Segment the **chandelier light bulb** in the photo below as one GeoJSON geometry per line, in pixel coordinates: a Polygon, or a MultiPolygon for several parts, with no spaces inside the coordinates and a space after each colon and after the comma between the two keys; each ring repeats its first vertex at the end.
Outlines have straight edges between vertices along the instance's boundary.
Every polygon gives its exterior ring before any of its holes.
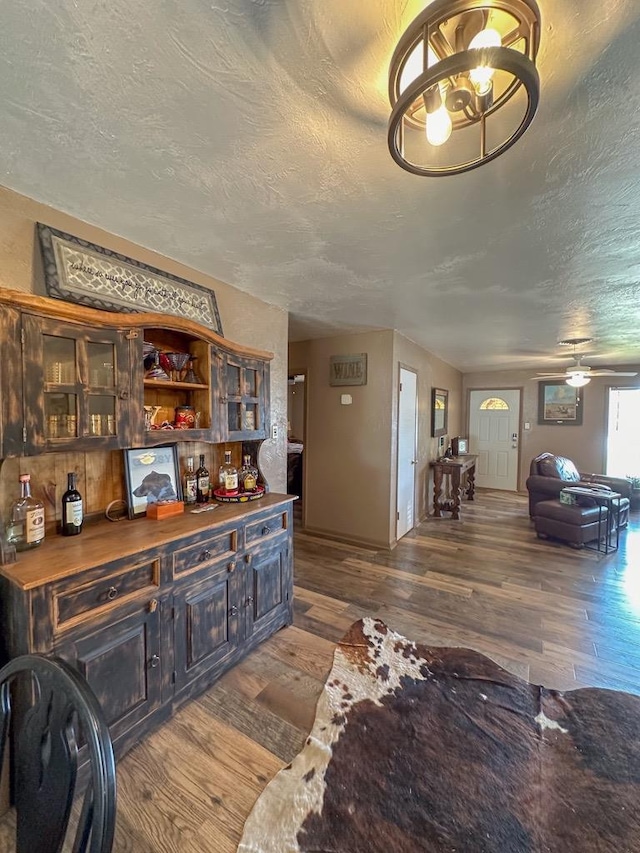
{"type": "MultiPolygon", "coordinates": [[[[479,95],[485,94],[489,91],[494,73],[496,69],[486,66],[478,66],[470,71],[469,76],[479,95]]],[[[476,49],[490,47],[499,47],[503,44],[501,37],[497,30],[493,29],[483,29],[469,42],[469,49],[476,49]]]]}
{"type": "Polygon", "coordinates": [[[439,146],[445,143],[451,135],[452,131],[452,123],[451,118],[444,104],[442,104],[437,110],[426,115],[426,136],[429,143],[434,146],[439,146]]]}

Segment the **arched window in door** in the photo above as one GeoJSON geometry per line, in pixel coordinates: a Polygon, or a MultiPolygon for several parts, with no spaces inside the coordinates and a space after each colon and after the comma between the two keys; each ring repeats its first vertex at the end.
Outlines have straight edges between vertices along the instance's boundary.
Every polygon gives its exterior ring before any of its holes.
{"type": "Polygon", "coordinates": [[[509,406],[507,402],[501,398],[497,397],[491,397],[486,399],[482,402],[480,406],[480,410],[509,410],[509,406]]]}

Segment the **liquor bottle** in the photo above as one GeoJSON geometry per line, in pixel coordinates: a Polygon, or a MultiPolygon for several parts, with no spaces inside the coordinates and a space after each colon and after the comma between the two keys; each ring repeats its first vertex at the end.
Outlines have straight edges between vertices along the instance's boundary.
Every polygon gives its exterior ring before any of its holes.
{"type": "Polygon", "coordinates": [[[250,455],[244,455],[244,462],[239,475],[239,480],[240,490],[244,492],[255,492],[257,489],[258,470],[251,463],[251,459],[250,455]]]}
{"type": "Polygon", "coordinates": [[[238,490],[238,472],[236,467],[232,463],[231,458],[232,454],[231,451],[225,451],[225,461],[223,466],[222,466],[224,474],[224,483],[223,487],[225,494],[237,494],[238,490]]]}
{"type": "Polygon", "coordinates": [[[196,472],[196,478],[197,482],[196,489],[196,499],[197,503],[207,503],[210,496],[210,485],[209,472],[205,465],[205,458],[204,454],[200,454],[200,465],[196,472]]]}
{"type": "Polygon", "coordinates": [[[67,477],[68,481],[67,486],[67,490],[62,497],[62,518],[61,529],[62,535],[69,536],[81,534],[83,522],[83,502],[82,497],[76,486],[76,476],[75,472],[68,472],[67,477]]]}
{"type": "Polygon", "coordinates": [[[45,537],[45,517],[43,504],[31,496],[30,483],[30,474],[23,474],[18,478],[21,485],[21,497],[14,501],[11,507],[10,518],[7,539],[8,543],[14,545],[17,551],[22,551],[34,548],[41,544],[45,537]]]}
{"type": "Polygon", "coordinates": [[[185,504],[193,504],[197,502],[197,478],[194,469],[194,457],[187,457],[187,467],[184,474],[184,500],[185,504]]]}

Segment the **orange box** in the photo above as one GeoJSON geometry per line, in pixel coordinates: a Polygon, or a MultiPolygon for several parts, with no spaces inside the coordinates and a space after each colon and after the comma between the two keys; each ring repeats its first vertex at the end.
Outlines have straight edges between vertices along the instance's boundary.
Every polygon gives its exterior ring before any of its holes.
{"type": "Polygon", "coordinates": [[[156,520],[162,520],[174,516],[182,514],[184,511],[184,503],[181,501],[160,501],[149,505],[146,512],[147,517],[156,520]]]}

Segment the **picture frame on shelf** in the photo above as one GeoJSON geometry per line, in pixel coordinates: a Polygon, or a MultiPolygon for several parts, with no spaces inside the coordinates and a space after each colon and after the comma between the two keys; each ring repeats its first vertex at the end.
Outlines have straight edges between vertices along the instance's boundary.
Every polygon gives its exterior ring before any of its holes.
{"type": "Polygon", "coordinates": [[[540,381],[538,392],[538,425],[547,425],[578,426],[583,423],[583,402],[582,389],[571,386],[562,381],[540,381]]]}
{"type": "Polygon", "coordinates": [[[181,479],[176,443],[149,448],[124,449],[124,455],[126,486],[126,498],[129,519],[146,516],[147,509],[151,504],[164,501],[182,501],[181,479]]]}

